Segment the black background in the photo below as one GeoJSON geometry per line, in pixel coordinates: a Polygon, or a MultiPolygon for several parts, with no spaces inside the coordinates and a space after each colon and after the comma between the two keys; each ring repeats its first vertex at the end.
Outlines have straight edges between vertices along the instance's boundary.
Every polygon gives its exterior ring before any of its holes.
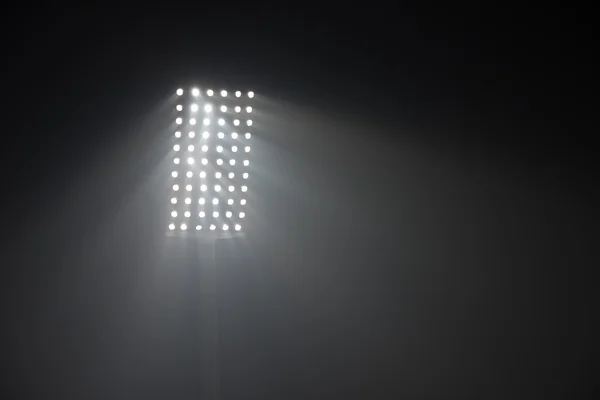
{"type": "Polygon", "coordinates": [[[218,244],[221,316],[222,398],[390,398],[580,398],[594,387],[590,364],[595,359],[592,244],[597,230],[593,211],[594,187],[591,115],[591,25],[586,11],[567,7],[432,9],[430,14],[365,4],[280,9],[249,3],[244,6],[204,4],[124,7],[8,7],[3,15],[3,198],[2,305],[3,390],[17,398],[197,398],[199,366],[194,323],[199,298],[191,276],[197,269],[194,244],[165,238],[164,181],[168,171],[164,113],[176,87],[197,84],[254,90],[262,103],[262,134],[256,141],[257,174],[248,238],[218,244]]]}

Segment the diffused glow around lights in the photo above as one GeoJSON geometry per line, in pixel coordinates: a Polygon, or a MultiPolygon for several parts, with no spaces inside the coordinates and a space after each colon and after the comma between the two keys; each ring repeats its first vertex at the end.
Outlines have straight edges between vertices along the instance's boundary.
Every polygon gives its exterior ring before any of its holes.
{"type": "Polygon", "coordinates": [[[246,112],[249,113],[253,112],[252,111],[252,107],[251,106],[247,106],[246,108],[246,112]]]}
{"type": "Polygon", "coordinates": [[[188,164],[194,164],[194,160],[191,156],[189,159],[188,157],[188,164]]]}
{"type": "Polygon", "coordinates": [[[209,229],[211,230],[215,230],[216,228],[217,227],[213,224],[211,224],[209,229]]]}
{"type": "Polygon", "coordinates": [[[181,224],[180,228],[184,231],[187,230],[187,225],[185,224],[181,224]]]}
{"type": "Polygon", "coordinates": [[[213,206],[214,205],[218,205],[219,203],[219,202],[218,198],[214,198],[212,201],[213,206]]]}
{"type": "Polygon", "coordinates": [[[205,205],[205,200],[202,196],[199,200],[199,204],[203,205],[204,203],[205,205]]]}
{"type": "Polygon", "coordinates": [[[234,186],[230,185],[228,188],[229,192],[233,192],[234,190],[234,186]]]}
{"type": "Polygon", "coordinates": [[[220,118],[218,120],[218,124],[221,126],[223,126],[225,123],[224,119],[220,118]]]}
{"type": "Polygon", "coordinates": [[[223,147],[221,146],[217,146],[216,149],[217,152],[221,152],[223,151],[223,147]]]}
{"type": "Polygon", "coordinates": [[[248,166],[249,164],[249,160],[244,160],[243,163],[244,166],[248,166]]]}
{"type": "Polygon", "coordinates": [[[186,184],[186,191],[191,191],[192,189],[192,185],[188,184],[187,186],[186,184]]]}
{"type": "Polygon", "coordinates": [[[201,179],[202,178],[206,178],[206,173],[205,171],[201,171],[199,175],[201,179]]]}
{"type": "Polygon", "coordinates": [[[182,105],[177,105],[176,108],[177,111],[182,111],[183,108],[182,105]]]}
{"type": "Polygon", "coordinates": [[[174,158],[173,162],[175,163],[173,164],[178,164],[180,163],[180,159],[178,158],[174,158]]]}
{"type": "Polygon", "coordinates": [[[188,135],[190,138],[194,138],[195,136],[195,132],[191,131],[191,133],[190,131],[188,135]]]}
{"type": "Polygon", "coordinates": [[[235,175],[233,172],[230,172],[228,175],[229,179],[233,179],[235,175]]]}
{"type": "Polygon", "coordinates": [[[234,126],[238,126],[240,123],[241,122],[237,119],[236,118],[233,122],[234,126]]]}
{"type": "Polygon", "coordinates": [[[241,230],[241,226],[238,224],[235,225],[235,230],[238,231],[240,231],[241,230]]]}
{"type": "Polygon", "coordinates": [[[175,137],[178,138],[182,137],[181,136],[181,132],[180,131],[176,131],[175,133],[175,137]]]}
{"type": "Polygon", "coordinates": [[[193,177],[193,173],[192,171],[188,171],[186,174],[186,175],[188,178],[192,178],[193,177]]]}
{"type": "Polygon", "coordinates": [[[193,88],[192,91],[192,95],[194,96],[198,96],[199,94],[199,90],[197,88],[193,88]]]}
{"type": "Polygon", "coordinates": [[[172,204],[176,204],[177,203],[177,199],[175,198],[171,198],[171,200],[170,200],[172,204]]]}
{"type": "Polygon", "coordinates": [[[220,192],[221,190],[221,186],[219,185],[215,185],[215,188],[214,188],[216,192],[220,192]]]}
{"type": "Polygon", "coordinates": [[[235,112],[237,113],[241,112],[241,108],[240,106],[236,106],[235,108],[235,112]]]}
{"type": "Polygon", "coordinates": [[[227,231],[229,228],[230,227],[226,224],[224,224],[222,228],[224,231],[227,231]]]}
{"type": "Polygon", "coordinates": [[[239,218],[243,219],[245,217],[245,213],[244,212],[240,212],[239,214],[239,218]]]}
{"type": "Polygon", "coordinates": [[[251,133],[246,133],[245,136],[246,139],[250,139],[251,137],[251,133]]]}
{"type": "Polygon", "coordinates": [[[223,164],[223,160],[221,159],[217,159],[216,163],[218,164],[216,165],[221,165],[223,164]]]}
{"type": "Polygon", "coordinates": [[[189,144],[188,149],[189,152],[193,152],[195,148],[194,145],[190,145],[189,144]]]}
{"type": "Polygon", "coordinates": [[[211,112],[212,110],[212,106],[209,104],[208,104],[204,106],[204,110],[207,112],[211,112]]]}
{"type": "Polygon", "coordinates": [[[178,151],[180,150],[180,146],[179,144],[175,144],[173,147],[174,151],[178,151]]]}
{"type": "Polygon", "coordinates": [[[203,158],[201,161],[202,164],[205,165],[209,162],[208,161],[206,158],[203,158]]]}
{"type": "Polygon", "coordinates": [[[222,97],[226,97],[227,96],[227,92],[226,90],[222,90],[220,94],[221,94],[222,97]]]}
{"type": "Polygon", "coordinates": [[[250,146],[245,146],[245,151],[246,153],[250,152],[250,146]]]}
{"type": "Polygon", "coordinates": [[[220,179],[222,175],[220,171],[219,173],[218,170],[215,174],[215,178],[220,179]]]}
{"type": "Polygon", "coordinates": [[[225,112],[227,111],[227,107],[223,105],[220,107],[221,112],[225,112]]]}
{"type": "Polygon", "coordinates": [[[194,125],[196,124],[196,120],[195,118],[191,118],[190,121],[190,125],[194,125]]]}
{"type": "Polygon", "coordinates": [[[177,171],[173,171],[171,174],[172,177],[175,178],[179,175],[178,174],[177,171]]]}
{"type": "Polygon", "coordinates": [[[232,146],[231,150],[233,151],[231,152],[237,152],[238,149],[237,146],[232,146]]]}
{"type": "Polygon", "coordinates": [[[197,225],[196,228],[196,230],[201,230],[202,228],[202,226],[201,225],[197,225]]]}
{"type": "Polygon", "coordinates": [[[246,204],[246,200],[245,199],[241,199],[240,202],[241,205],[245,205],[246,204]]]}
{"type": "Polygon", "coordinates": [[[204,218],[206,214],[204,213],[206,212],[203,211],[199,212],[199,216],[200,218],[204,218]]]}
{"type": "Polygon", "coordinates": [[[169,223],[169,228],[170,230],[174,230],[175,228],[175,226],[172,222],[170,225],[169,223]]]}
{"type": "Polygon", "coordinates": [[[240,91],[236,91],[235,94],[235,96],[239,98],[240,96],[241,98],[241,92],[240,91]]]}
{"type": "Polygon", "coordinates": [[[175,216],[176,218],[178,214],[177,211],[172,211],[171,214],[171,216],[175,218],[175,216]]]}
{"type": "Polygon", "coordinates": [[[241,188],[242,192],[247,192],[247,186],[242,186],[241,188]]]}
{"type": "Polygon", "coordinates": [[[190,107],[191,111],[193,112],[197,112],[198,110],[198,105],[196,104],[192,104],[190,107]]]}
{"type": "Polygon", "coordinates": [[[232,212],[231,211],[227,211],[226,213],[226,217],[229,218],[233,217],[232,216],[232,212]]]}
{"type": "Polygon", "coordinates": [[[252,122],[253,124],[252,120],[247,120],[246,124],[248,125],[246,126],[252,126],[252,122]]]}
{"type": "Polygon", "coordinates": [[[205,139],[209,138],[210,134],[208,133],[210,132],[204,131],[202,135],[203,138],[205,139]]]}
{"type": "Polygon", "coordinates": [[[238,134],[236,132],[232,132],[231,135],[232,139],[236,139],[238,138],[238,134]]]}
{"type": "Polygon", "coordinates": [[[219,213],[220,212],[214,211],[212,215],[213,215],[213,218],[217,218],[219,217],[219,213]]]}
{"type": "Polygon", "coordinates": [[[249,175],[249,174],[245,172],[242,176],[243,176],[243,179],[248,179],[249,175]]]}
{"type": "Polygon", "coordinates": [[[231,159],[229,162],[230,165],[233,166],[234,166],[236,162],[235,161],[234,159],[231,159]]]}
{"type": "Polygon", "coordinates": [[[224,137],[224,133],[222,132],[218,132],[218,133],[217,135],[219,139],[223,139],[224,137]]]}
{"type": "Polygon", "coordinates": [[[183,89],[179,88],[178,90],[177,88],[176,94],[179,96],[183,95],[183,89]]]}
{"type": "Polygon", "coordinates": [[[191,216],[191,215],[190,211],[185,211],[184,215],[186,218],[190,218],[191,216]]]}
{"type": "Polygon", "coordinates": [[[213,96],[214,93],[213,90],[209,89],[208,88],[207,92],[206,92],[209,97],[213,96]]]}
{"type": "Polygon", "coordinates": [[[206,118],[203,120],[203,124],[206,126],[210,125],[210,119],[206,118]]]}
{"type": "Polygon", "coordinates": [[[201,148],[201,149],[203,152],[207,152],[208,151],[208,147],[207,145],[203,145],[201,148]]]}
{"type": "Polygon", "coordinates": [[[182,125],[182,118],[178,117],[177,119],[176,117],[176,124],[180,125],[181,123],[182,125]]]}
{"type": "Polygon", "coordinates": [[[204,192],[207,190],[207,185],[203,184],[202,184],[200,188],[201,191],[204,192]]]}
{"type": "Polygon", "coordinates": [[[248,97],[251,98],[255,97],[254,96],[254,92],[250,91],[248,93],[248,97]]]}
{"type": "Polygon", "coordinates": [[[173,189],[174,191],[178,191],[179,190],[179,186],[180,185],[177,184],[173,185],[173,189]]]}
{"type": "Polygon", "coordinates": [[[191,204],[191,198],[186,198],[185,200],[185,204],[187,204],[187,205],[191,204]]]}
{"type": "Polygon", "coordinates": [[[233,199],[228,199],[228,205],[233,205],[234,203],[233,199]]]}

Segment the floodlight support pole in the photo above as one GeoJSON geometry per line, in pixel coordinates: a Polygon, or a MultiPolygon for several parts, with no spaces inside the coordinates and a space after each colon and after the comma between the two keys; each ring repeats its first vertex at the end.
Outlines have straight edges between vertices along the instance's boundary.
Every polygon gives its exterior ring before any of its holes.
{"type": "Polygon", "coordinates": [[[201,303],[200,308],[199,331],[201,374],[202,399],[218,400],[220,393],[219,332],[218,291],[216,249],[216,241],[213,237],[199,242],[197,257],[199,268],[201,303]]]}

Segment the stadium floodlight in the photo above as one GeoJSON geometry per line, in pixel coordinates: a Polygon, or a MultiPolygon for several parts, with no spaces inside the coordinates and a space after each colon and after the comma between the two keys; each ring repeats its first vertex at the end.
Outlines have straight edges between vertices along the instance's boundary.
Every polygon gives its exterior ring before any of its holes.
{"type": "Polygon", "coordinates": [[[218,90],[194,87],[176,89],[177,98],[174,130],[170,132],[172,150],[170,159],[173,160],[168,186],[169,216],[166,227],[167,234],[176,236],[223,237],[236,236],[244,232],[248,207],[247,200],[250,196],[252,172],[248,158],[254,127],[248,115],[254,111],[253,92],[218,90]],[[201,133],[194,133],[194,124],[202,127],[201,133]],[[244,132],[239,134],[233,130],[243,126],[244,132]],[[217,98],[220,104],[213,104],[217,98]],[[247,118],[240,118],[243,112],[247,118]]]}

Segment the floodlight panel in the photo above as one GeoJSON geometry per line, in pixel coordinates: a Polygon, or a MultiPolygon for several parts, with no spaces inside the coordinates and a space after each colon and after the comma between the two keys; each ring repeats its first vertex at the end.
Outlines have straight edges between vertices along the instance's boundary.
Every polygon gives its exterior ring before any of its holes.
{"type": "Polygon", "coordinates": [[[171,171],[169,179],[167,201],[169,210],[166,231],[171,234],[200,235],[224,235],[244,231],[249,204],[248,200],[253,172],[250,150],[252,143],[255,127],[248,114],[255,112],[254,92],[232,91],[195,87],[177,89],[177,101],[172,131],[168,133],[171,139],[171,171]]]}

